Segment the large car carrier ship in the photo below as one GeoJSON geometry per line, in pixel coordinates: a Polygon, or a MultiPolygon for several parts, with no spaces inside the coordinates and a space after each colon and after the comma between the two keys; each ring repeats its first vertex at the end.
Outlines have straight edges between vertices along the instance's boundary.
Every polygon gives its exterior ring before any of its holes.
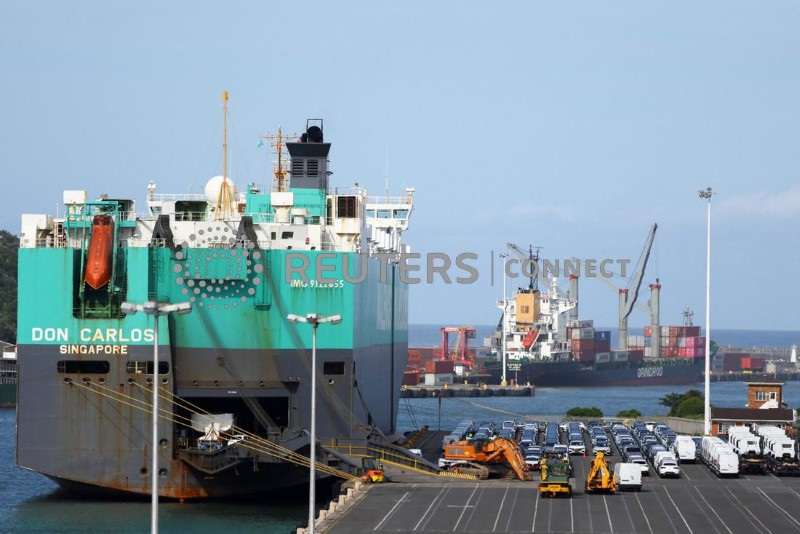
{"type": "Polygon", "coordinates": [[[320,440],[394,432],[401,379],[407,358],[408,291],[393,260],[403,249],[402,237],[412,212],[413,188],[402,197],[371,199],[362,187],[348,191],[329,189],[329,143],[324,142],[322,121],[313,120],[299,139],[272,138],[279,155],[274,182],[264,190],[252,184],[240,193],[225,171],[207,183],[204,194],[158,195],[153,181],[147,187],[146,211],[138,214],[134,200],[104,196],[92,201],[84,190],[64,191],[64,216],[23,215],[19,259],[18,347],[19,371],[17,465],[46,475],[62,485],[149,494],[153,476],[159,476],[159,495],[176,498],[200,498],[264,492],[307,483],[309,474],[302,461],[309,451],[312,328],[287,321],[287,314],[341,314],[341,324],[321,326],[317,336],[317,435],[320,440]],[[123,303],[191,303],[191,313],[155,315],[142,313],[125,316],[123,303]],[[151,473],[151,411],[154,382],[160,389],[158,473],[151,473]],[[157,344],[161,361],[154,381],[153,346],[157,344]],[[282,161],[284,148],[291,155],[288,165],[282,161]]]}

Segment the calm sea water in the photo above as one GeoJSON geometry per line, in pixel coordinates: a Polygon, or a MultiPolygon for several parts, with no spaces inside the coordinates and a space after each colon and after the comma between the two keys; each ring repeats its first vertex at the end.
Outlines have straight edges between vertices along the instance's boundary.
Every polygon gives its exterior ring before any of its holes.
{"type": "MultiPolygon", "coordinates": [[[[703,390],[703,383],[686,386],[669,386],[581,388],[537,388],[534,397],[445,398],[441,398],[441,429],[451,429],[464,419],[501,421],[512,418],[522,418],[528,415],[563,416],[569,408],[576,406],[599,407],[605,416],[614,416],[622,410],[634,408],[646,415],[668,415],[668,408],[659,404],[659,399],[672,392],[683,393],[691,389],[703,390]]],[[[403,431],[426,425],[437,429],[439,418],[439,398],[418,399],[401,399],[398,416],[398,427],[403,431]]],[[[742,382],[716,382],[711,384],[712,405],[723,407],[744,407],[746,403],[746,384],[742,382]]],[[[800,408],[800,381],[790,381],[784,385],[784,401],[793,409],[800,408]]]]}
{"type": "MultiPolygon", "coordinates": [[[[149,531],[149,501],[113,501],[70,498],[57,491],[57,486],[46,477],[14,467],[16,422],[14,409],[0,409],[0,532],[49,532],[56,533],[97,532],[133,533],[149,531]]],[[[441,406],[441,428],[452,428],[464,418],[500,421],[529,414],[542,415],[563,415],[571,406],[597,406],[607,415],[614,415],[622,409],[635,408],[648,415],[666,414],[666,408],[658,404],[658,399],[669,393],[703,388],[701,383],[695,386],[656,386],[640,388],[539,388],[533,398],[511,398],[443,399],[441,406]]],[[[164,532],[291,532],[306,518],[306,502],[265,502],[161,503],[160,529],[164,532]]],[[[401,399],[398,412],[398,429],[403,431],[427,424],[433,428],[437,426],[440,412],[437,399],[401,399]]],[[[743,346],[787,346],[800,340],[800,332],[748,332],[719,330],[715,340],[721,343],[733,343],[743,346]]],[[[744,406],[746,386],[742,383],[712,383],[712,403],[721,406],[744,406]]],[[[410,335],[411,345],[432,345],[439,342],[439,328],[433,325],[412,325],[410,335]]],[[[789,382],[784,389],[785,400],[791,408],[800,407],[800,382],[789,382]]],[[[492,326],[478,326],[478,337],[491,334],[492,326]]]]}
{"type": "MultiPolygon", "coordinates": [[[[71,498],[60,493],[57,485],[39,474],[17,468],[14,464],[16,419],[15,409],[0,409],[0,513],[0,532],[28,533],[33,532],[62,533],[94,532],[135,533],[148,532],[150,528],[150,500],[125,501],[121,500],[88,500],[84,498],[71,498]]],[[[241,533],[258,532],[291,533],[307,516],[307,504],[303,502],[258,502],[218,502],[186,503],[160,502],[160,530],[164,532],[184,533],[231,532],[241,533]]]]}

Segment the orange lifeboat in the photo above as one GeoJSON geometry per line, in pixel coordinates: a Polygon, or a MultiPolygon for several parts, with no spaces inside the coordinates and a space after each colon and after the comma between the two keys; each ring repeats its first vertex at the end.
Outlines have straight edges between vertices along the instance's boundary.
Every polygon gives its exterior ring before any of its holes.
{"type": "Polygon", "coordinates": [[[532,328],[526,335],[522,343],[526,351],[531,347],[538,337],[538,332],[532,328]]]}
{"type": "Polygon", "coordinates": [[[85,281],[92,289],[99,289],[108,284],[111,276],[111,269],[114,222],[111,216],[107,215],[95,215],[93,219],[91,238],[87,258],[85,274],[85,281]]]}

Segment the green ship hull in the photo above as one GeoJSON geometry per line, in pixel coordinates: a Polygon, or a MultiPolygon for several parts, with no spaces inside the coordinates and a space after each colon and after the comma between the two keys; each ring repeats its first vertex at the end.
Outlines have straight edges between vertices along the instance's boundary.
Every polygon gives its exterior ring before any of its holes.
{"type": "MultiPolygon", "coordinates": [[[[44,216],[24,216],[19,262],[18,357],[19,377],[17,464],[65,484],[147,494],[151,487],[151,425],[154,345],[158,344],[161,411],[158,432],[159,494],[182,499],[265,492],[307,482],[307,469],[275,450],[309,453],[312,327],[287,321],[288,314],[341,315],[341,324],[321,324],[317,330],[317,434],[320,442],[394,432],[400,385],[407,358],[408,290],[392,261],[382,261],[366,249],[366,195],[328,195],[327,177],[320,187],[301,187],[263,194],[252,185],[230,213],[222,214],[219,200],[188,197],[174,202],[148,199],[149,215],[135,216],[132,201],[104,199],[92,202],[65,191],[66,215],[62,221],[44,216]],[[123,303],[190,303],[189,314],[125,314],[123,303]],[[257,436],[263,445],[247,446],[257,436]],[[352,200],[360,213],[346,207],[352,200]]],[[[293,145],[293,164],[327,156],[327,143],[293,145]]],[[[292,182],[303,185],[299,171],[292,182]]]]}

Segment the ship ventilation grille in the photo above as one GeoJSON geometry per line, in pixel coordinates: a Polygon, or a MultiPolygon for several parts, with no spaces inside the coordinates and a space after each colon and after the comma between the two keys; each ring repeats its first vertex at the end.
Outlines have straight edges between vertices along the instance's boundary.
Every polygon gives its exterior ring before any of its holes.
{"type": "Polygon", "coordinates": [[[303,165],[303,160],[298,158],[299,159],[292,159],[291,164],[291,174],[294,176],[299,177],[303,175],[304,166],[303,165]]]}

